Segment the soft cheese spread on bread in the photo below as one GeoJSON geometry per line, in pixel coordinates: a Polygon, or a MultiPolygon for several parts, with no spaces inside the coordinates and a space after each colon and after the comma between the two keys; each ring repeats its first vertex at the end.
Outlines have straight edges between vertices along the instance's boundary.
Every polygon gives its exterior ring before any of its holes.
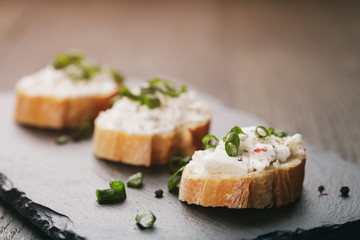
{"type": "Polygon", "coordinates": [[[206,175],[226,174],[233,175],[243,175],[255,171],[261,171],[271,166],[276,167],[290,159],[299,158],[304,158],[305,154],[304,143],[303,143],[301,134],[296,134],[292,136],[280,137],[274,135],[270,135],[264,138],[257,136],[255,132],[256,126],[241,128],[245,134],[239,134],[240,144],[238,154],[236,157],[229,156],[225,150],[225,144],[222,140],[215,148],[209,148],[205,150],[196,151],[187,167],[193,174],[206,175]]]}
{"type": "Polygon", "coordinates": [[[75,81],[69,76],[68,72],[78,70],[75,68],[71,70],[71,66],[65,71],[62,69],[55,69],[55,66],[50,65],[45,68],[37,72],[22,78],[16,85],[16,90],[25,93],[30,96],[49,96],[57,98],[70,98],[101,95],[107,95],[113,93],[117,90],[118,86],[116,82],[111,77],[107,71],[100,71],[94,75],[90,80],[81,80],[75,81]]]}
{"type": "Polygon", "coordinates": [[[136,101],[133,101],[128,98],[124,97],[116,101],[113,107],[104,112],[101,112],[96,121],[97,121],[97,127],[120,131],[133,134],[154,134],[172,131],[176,128],[187,123],[197,123],[207,121],[211,118],[211,109],[206,103],[198,99],[196,93],[191,91],[189,92],[184,92],[177,97],[173,97],[159,93],[160,92],[155,93],[161,102],[161,106],[156,108],[151,109],[147,106],[143,105],[136,101]]]}

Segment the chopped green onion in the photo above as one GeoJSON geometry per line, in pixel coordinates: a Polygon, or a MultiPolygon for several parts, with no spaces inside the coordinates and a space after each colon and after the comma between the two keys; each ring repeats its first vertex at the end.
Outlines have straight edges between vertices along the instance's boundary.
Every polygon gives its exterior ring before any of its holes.
{"type": "Polygon", "coordinates": [[[122,199],[123,198],[118,198],[120,197],[116,194],[116,190],[114,189],[107,189],[103,190],[96,190],[96,193],[97,199],[100,204],[105,203],[117,201],[122,199]]]}
{"type": "Polygon", "coordinates": [[[65,144],[69,141],[69,137],[65,135],[63,135],[59,137],[55,140],[55,142],[57,145],[61,145],[65,144]]]}
{"type": "Polygon", "coordinates": [[[168,80],[164,79],[156,78],[152,78],[154,79],[149,80],[149,85],[162,93],[168,95],[172,97],[177,97],[182,93],[186,92],[186,87],[184,86],[180,86],[177,84],[168,80]]]}
{"type": "Polygon", "coordinates": [[[258,126],[255,131],[256,135],[261,136],[259,137],[265,138],[265,137],[269,136],[269,133],[267,129],[266,128],[262,126],[258,126]]]}
{"type": "Polygon", "coordinates": [[[116,70],[114,69],[113,69],[111,71],[110,70],[111,76],[115,82],[119,84],[123,83],[124,79],[125,79],[123,75],[116,70]]]}
{"type": "Polygon", "coordinates": [[[175,172],[168,180],[168,188],[169,190],[173,190],[173,189],[177,188],[177,187],[181,180],[181,176],[183,171],[185,167],[184,166],[182,167],[175,172]]]}
{"type": "Polygon", "coordinates": [[[141,187],[143,180],[143,174],[140,172],[137,173],[129,177],[127,181],[127,186],[130,187],[141,187]]]}
{"type": "Polygon", "coordinates": [[[127,97],[132,100],[137,101],[139,100],[139,97],[131,93],[131,92],[127,87],[123,86],[122,86],[120,90],[119,96],[120,95],[122,97],[127,97]]]}
{"type": "Polygon", "coordinates": [[[209,135],[209,134],[205,136],[204,136],[202,140],[202,141],[204,148],[205,149],[212,148],[216,148],[217,144],[218,146],[219,140],[213,135],[209,135]]]}
{"type": "Polygon", "coordinates": [[[227,137],[229,133],[233,132],[237,134],[240,134],[247,135],[247,134],[243,132],[241,128],[237,126],[234,126],[227,134],[224,138],[223,136],[223,142],[225,142],[227,137]]]}
{"type": "Polygon", "coordinates": [[[284,131],[279,131],[273,134],[276,136],[282,138],[287,136],[287,133],[284,131]]]}
{"type": "Polygon", "coordinates": [[[152,227],[156,220],[156,218],[154,214],[150,211],[147,211],[137,214],[135,219],[139,227],[144,228],[148,228],[152,227]]]}
{"type": "Polygon", "coordinates": [[[160,107],[161,103],[160,104],[160,100],[156,95],[152,94],[146,94],[142,96],[142,102],[143,104],[148,106],[149,109],[151,109],[155,108],[160,107]]]}
{"type": "Polygon", "coordinates": [[[115,190],[115,195],[118,199],[122,199],[126,198],[126,193],[124,183],[121,181],[113,181],[109,183],[110,187],[110,188],[115,190]]]}
{"type": "Polygon", "coordinates": [[[84,56],[80,54],[64,54],[60,55],[57,55],[55,58],[53,65],[55,69],[62,69],[72,64],[78,64],[82,62],[84,58],[84,56]]]}
{"type": "Polygon", "coordinates": [[[93,131],[93,126],[92,122],[85,122],[81,124],[80,124],[77,128],[76,134],[77,132],[77,137],[80,139],[87,139],[91,138],[93,131]]]}
{"type": "Polygon", "coordinates": [[[274,133],[275,129],[271,127],[272,128],[268,128],[269,135],[275,134],[274,133]]]}
{"type": "Polygon", "coordinates": [[[82,75],[83,79],[87,80],[91,79],[94,75],[100,71],[100,67],[96,65],[90,65],[88,66],[83,66],[82,73],[82,75]]]}
{"type": "Polygon", "coordinates": [[[118,94],[117,96],[115,96],[109,100],[109,104],[111,108],[115,103],[115,102],[121,98],[118,94]]]}
{"type": "Polygon", "coordinates": [[[225,143],[225,150],[230,157],[236,157],[238,154],[238,152],[240,144],[240,140],[239,135],[235,132],[229,132],[227,135],[225,143]]]}
{"type": "Polygon", "coordinates": [[[190,162],[191,158],[192,157],[184,157],[176,156],[172,158],[171,158],[169,162],[169,169],[171,173],[173,173],[177,171],[180,168],[186,165],[190,162]]]}

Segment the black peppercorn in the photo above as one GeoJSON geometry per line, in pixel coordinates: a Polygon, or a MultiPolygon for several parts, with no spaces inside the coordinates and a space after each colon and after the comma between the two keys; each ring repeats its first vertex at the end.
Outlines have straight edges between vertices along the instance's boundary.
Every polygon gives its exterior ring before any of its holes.
{"type": "Polygon", "coordinates": [[[347,197],[350,190],[349,191],[349,187],[345,186],[342,186],[340,190],[341,196],[346,197],[347,197]]]}
{"type": "Polygon", "coordinates": [[[160,198],[163,197],[163,190],[160,189],[156,191],[155,190],[155,194],[156,198],[160,198]]]}

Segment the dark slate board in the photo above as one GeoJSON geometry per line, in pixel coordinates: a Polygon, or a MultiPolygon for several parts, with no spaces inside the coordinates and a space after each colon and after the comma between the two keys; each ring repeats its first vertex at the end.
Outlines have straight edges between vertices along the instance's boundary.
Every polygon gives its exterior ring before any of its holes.
{"type": "MultiPolygon", "coordinates": [[[[307,154],[306,174],[302,196],[295,203],[279,208],[259,210],[250,209],[234,210],[223,208],[207,208],[181,203],[174,194],[167,192],[167,180],[170,175],[165,167],[156,167],[148,168],[128,166],[97,159],[92,154],[91,140],[59,146],[54,144],[54,139],[61,133],[27,128],[19,126],[13,122],[14,97],[13,93],[1,93],[0,98],[0,105],[3,114],[0,120],[0,197],[11,205],[48,235],[54,238],[82,239],[82,237],[90,239],[149,239],[155,237],[162,239],[270,239],[274,238],[287,239],[306,239],[320,236],[330,239],[336,239],[341,237],[356,238],[360,236],[360,204],[359,197],[360,167],[345,161],[337,154],[306,144],[307,154]],[[107,188],[111,180],[124,180],[137,171],[143,171],[145,184],[142,189],[127,189],[127,199],[122,203],[106,205],[99,205],[96,200],[95,189],[107,188]],[[135,223],[134,217],[140,210],[152,210],[158,219],[152,229],[140,230],[135,223]],[[350,196],[346,198],[340,197],[339,188],[344,185],[350,186],[350,196]],[[320,184],[325,185],[328,196],[319,196],[317,189],[320,184]],[[165,189],[163,198],[155,198],[153,192],[158,189],[165,189]]],[[[227,132],[229,128],[236,124],[240,126],[263,124],[260,120],[244,112],[232,110],[213,99],[207,97],[214,108],[214,119],[211,132],[220,136],[227,132]]]]}

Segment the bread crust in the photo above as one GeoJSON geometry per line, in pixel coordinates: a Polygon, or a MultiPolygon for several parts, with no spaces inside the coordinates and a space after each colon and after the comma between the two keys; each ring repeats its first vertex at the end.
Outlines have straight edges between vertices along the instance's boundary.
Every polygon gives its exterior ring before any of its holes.
{"type": "Polygon", "coordinates": [[[146,135],[136,134],[129,134],[125,132],[112,130],[103,128],[95,121],[94,140],[93,140],[95,156],[112,161],[134,165],[149,166],[157,164],[163,165],[168,163],[169,159],[175,155],[190,156],[202,146],[201,140],[209,132],[210,124],[210,119],[206,121],[198,123],[188,123],[177,128],[173,131],[159,134],[146,135]]]}
{"type": "Polygon", "coordinates": [[[306,157],[304,156],[299,159],[291,159],[277,167],[272,166],[262,171],[256,172],[252,172],[244,176],[216,176],[194,175],[186,166],[182,175],[179,194],[179,199],[190,204],[195,204],[207,207],[249,208],[266,208],[274,206],[279,207],[295,201],[301,194],[304,176],[306,157]]]}
{"type": "Polygon", "coordinates": [[[72,98],[57,98],[49,96],[31,96],[22,91],[17,90],[17,101],[15,113],[15,120],[20,124],[28,125],[40,128],[59,129],[76,127],[82,123],[94,119],[98,114],[101,111],[109,108],[109,100],[118,93],[116,88],[112,93],[104,95],[89,96],[72,98]]]}

